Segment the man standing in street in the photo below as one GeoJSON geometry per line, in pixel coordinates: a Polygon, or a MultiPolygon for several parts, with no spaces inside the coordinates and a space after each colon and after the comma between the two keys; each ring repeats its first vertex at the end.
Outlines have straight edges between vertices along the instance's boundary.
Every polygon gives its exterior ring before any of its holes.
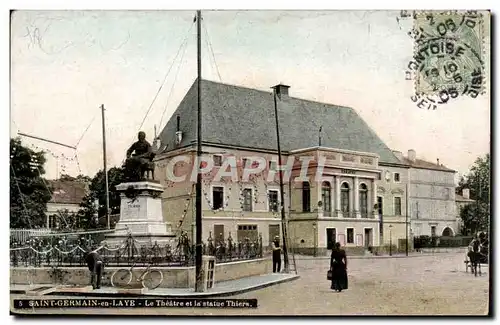
{"type": "Polygon", "coordinates": [[[104,270],[104,264],[102,258],[97,252],[98,251],[95,250],[88,252],[85,257],[85,260],[89,269],[91,273],[91,283],[93,287],[93,289],[99,289],[101,284],[101,281],[104,270]]]}
{"type": "Polygon", "coordinates": [[[279,240],[279,236],[275,236],[274,240],[272,244],[273,253],[273,273],[279,273],[281,269],[281,249],[279,240]]]}

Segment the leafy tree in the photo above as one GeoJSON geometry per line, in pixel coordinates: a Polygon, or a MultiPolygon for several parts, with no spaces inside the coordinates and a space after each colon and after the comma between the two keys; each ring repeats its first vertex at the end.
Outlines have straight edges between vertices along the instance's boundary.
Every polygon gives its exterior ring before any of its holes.
{"type": "Polygon", "coordinates": [[[461,194],[462,190],[466,188],[470,189],[470,198],[476,201],[476,202],[463,207],[460,212],[460,216],[463,223],[462,234],[473,234],[479,231],[487,231],[489,226],[490,212],[490,155],[486,153],[485,157],[480,157],[476,159],[468,174],[460,179],[459,184],[456,190],[457,194],[461,194]]]}
{"type": "MultiPolygon", "coordinates": [[[[88,228],[102,228],[107,227],[107,221],[105,217],[106,209],[106,202],[105,179],[103,171],[101,169],[91,180],[89,188],[89,192],[84,198],[82,203],[80,204],[81,208],[79,212],[81,216],[85,219],[88,224],[88,228]],[[95,201],[97,198],[99,206],[97,210],[98,218],[98,222],[93,221],[96,212],[95,201]]],[[[126,180],[122,168],[114,167],[108,170],[109,196],[110,215],[119,215],[121,202],[120,195],[116,190],[116,186],[126,180]]],[[[114,226],[118,220],[112,218],[110,221],[111,226],[114,226]]]]}
{"type": "Polygon", "coordinates": [[[45,172],[43,167],[46,161],[43,151],[35,151],[23,146],[20,139],[10,139],[10,228],[37,228],[45,226],[46,222],[46,204],[52,198],[51,190],[49,185],[42,176],[45,172]]]}
{"type": "Polygon", "coordinates": [[[474,200],[478,200],[482,203],[489,204],[490,200],[490,155],[486,153],[485,157],[481,157],[477,158],[467,175],[461,177],[458,187],[456,189],[456,194],[461,194],[462,190],[466,188],[470,189],[470,197],[474,200]]]}
{"type": "Polygon", "coordinates": [[[463,207],[460,212],[460,216],[462,221],[461,235],[472,235],[476,234],[480,231],[488,231],[489,225],[489,218],[490,214],[488,205],[481,203],[472,203],[474,204],[469,204],[463,207]]]}

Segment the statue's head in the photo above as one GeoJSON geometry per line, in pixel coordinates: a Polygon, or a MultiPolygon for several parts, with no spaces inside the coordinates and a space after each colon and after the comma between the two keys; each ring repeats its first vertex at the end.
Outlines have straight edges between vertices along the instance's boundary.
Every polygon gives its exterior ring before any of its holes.
{"type": "Polygon", "coordinates": [[[141,141],[145,140],[146,136],[145,132],[141,131],[138,133],[138,139],[141,141]]]}

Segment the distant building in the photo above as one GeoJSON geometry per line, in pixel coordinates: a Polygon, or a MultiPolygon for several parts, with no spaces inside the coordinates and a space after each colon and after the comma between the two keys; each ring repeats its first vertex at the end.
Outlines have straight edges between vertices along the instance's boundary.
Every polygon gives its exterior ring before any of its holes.
{"type": "Polygon", "coordinates": [[[457,221],[457,208],[455,198],[455,171],[440,164],[439,159],[434,163],[417,158],[415,150],[408,150],[408,155],[405,157],[400,157],[401,161],[409,166],[409,201],[411,224],[411,229],[414,236],[426,235],[429,236],[453,236],[459,232],[457,221]]]}
{"type": "Polygon", "coordinates": [[[81,203],[84,197],[88,192],[88,184],[80,181],[54,180],[48,180],[49,183],[52,188],[52,198],[47,204],[47,221],[46,228],[54,228],[57,223],[60,222],[59,214],[64,211],[67,211],[71,213],[75,213],[79,211],[81,203]]]}

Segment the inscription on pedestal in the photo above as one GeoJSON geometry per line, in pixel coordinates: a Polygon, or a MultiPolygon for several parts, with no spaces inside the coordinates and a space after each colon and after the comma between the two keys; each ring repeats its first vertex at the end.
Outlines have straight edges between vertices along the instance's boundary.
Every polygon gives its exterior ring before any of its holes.
{"type": "Polygon", "coordinates": [[[135,219],[139,218],[139,212],[141,208],[141,205],[137,202],[126,202],[126,204],[122,205],[121,217],[125,220],[131,219],[135,219]]]}

